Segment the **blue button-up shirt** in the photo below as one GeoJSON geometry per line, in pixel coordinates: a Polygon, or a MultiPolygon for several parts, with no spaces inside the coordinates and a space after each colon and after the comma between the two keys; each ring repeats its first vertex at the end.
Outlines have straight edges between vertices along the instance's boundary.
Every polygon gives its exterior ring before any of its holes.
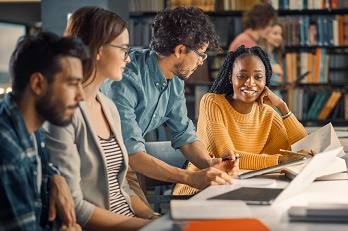
{"type": "Polygon", "coordinates": [[[10,94],[6,94],[5,99],[0,102],[0,230],[41,230],[40,219],[43,209],[47,212],[47,184],[48,174],[53,175],[53,170],[48,165],[47,153],[44,140],[44,133],[40,131],[35,132],[37,151],[25,124],[22,114],[10,94]],[[41,171],[38,170],[37,165],[38,155],[41,163],[41,171]],[[42,175],[38,178],[40,172],[42,175]]]}
{"type": "Polygon", "coordinates": [[[194,141],[199,140],[192,122],[187,115],[186,99],[184,92],[184,81],[175,76],[172,80],[168,81],[163,74],[159,66],[155,52],[145,49],[143,50],[135,50],[130,54],[131,62],[127,64],[121,81],[106,80],[101,87],[101,91],[114,101],[119,111],[122,124],[122,131],[124,142],[130,155],[138,152],[145,151],[144,140],[144,136],[164,123],[167,125],[171,134],[171,140],[173,148],[178,148],[194,141]]]}

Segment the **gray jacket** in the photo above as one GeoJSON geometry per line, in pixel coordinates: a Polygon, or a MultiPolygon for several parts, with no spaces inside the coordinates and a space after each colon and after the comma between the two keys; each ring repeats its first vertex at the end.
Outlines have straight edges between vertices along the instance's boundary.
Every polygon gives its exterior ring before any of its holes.
{"type": "MultiPolygon", "coordinates": [[[[109,186],[105,158],[97,135],[94,131],[86,112],[86,104],[81,101],[80,107],[74,114],[71,124],[66,127],[60,127],[47,123],[43,126],[47,132],[47,146],[49,153],[49,158],[51,162],[57,165],[62,174],[66,179],[70,188],[75,204],[75,210],[77,218],[77,222],[83,227],[90,218],[96,206],[109,210],[109,186]]],[[[122,167],[118,176],[118,180],[121,187],[121,191],[130,205],[129,195],[136,195],[129,187],[126,176],[128,165],[128,154],[124,145],[121,130],[121,126],[119,114],[116,107],[113,102],[100,92],[97,97],[101,105],[113,133],[122,151],[124,159],[122,167]]]]}

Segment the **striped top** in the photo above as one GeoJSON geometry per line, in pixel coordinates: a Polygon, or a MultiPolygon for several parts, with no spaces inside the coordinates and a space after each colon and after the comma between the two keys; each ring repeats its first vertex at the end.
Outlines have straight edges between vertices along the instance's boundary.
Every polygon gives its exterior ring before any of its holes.
{"type": "Polygon", "coordinates": [[[117,176],[118,176],[121,167],[124,160],[123,155],[113,133],[109,139],[104,139],[100,137],[99,138],[100,143],[102,147],[105,157],[109,184],[110,202],[110,211],[116,213],[135,217],[129,206],[125,198],[121,192],[120,187],[117,176]]]}
{"type": "MultiPolygon", "coordinates": [[[[278,164],[279,149],[285,149],[290,150],[290,145],[307,136],[307,133],[302,125],[293,114],[283,120],[279,115],[271,106],[264,104],[262,112],[259,111],[257,102],[255,102],[250,113],[246,114],[242,114],[238,112],[232,107],[223,94],[218,94],[208,93],[202,97],[200,105],[199,119],[197,125],[197,133],[211,156],[216,158],[220,157],[223,153],[229,150],[233,150],[243,157],[239,162],[240,169],[258,169],[267,167],[278,164]]],[[[177,184],[173,193],[174,195],[183,194],[192,194],[198,190],[185,185],[177,184]]],[[[187,168],[192,171],[200,170],[190,162],[187,168]]]]}

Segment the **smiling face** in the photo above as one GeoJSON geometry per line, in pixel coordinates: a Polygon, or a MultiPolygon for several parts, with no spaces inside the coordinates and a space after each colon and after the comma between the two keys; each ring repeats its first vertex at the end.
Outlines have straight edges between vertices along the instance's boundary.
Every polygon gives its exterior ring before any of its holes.
{"type": "Polygon", "coordinates": [[[233,71],[232,75],[231,82],[233,86],[233,92],[234,90],[233,97],[234,101],[240,103],[240,102],[244,103],[251,104],[258,99],[262,92],[266,84],[266,74],[265,67],[263,63],[259,57],[251,55],[248,55],[240,58],[237,58],[233,66],[233,71]]]}
{"type": "Polygon", "coordinates": [[[195,51],[183,45],[182,48],[186,50],[187,52],[183,55],[184,59],[182,59],[179,63],[175,64],[174,69],[175,67],[174,72],[179,78],[183,80],[187,80],[190,76],[199,66],[203,65],[204,59],[197,53],[204,54],[208,47],[208,46],[207,42],[203,47],[199,49],[195,52],[195,51]]]}
{"type": "Polygon", "coordinates": [[[267,42],[267,44],[273,48],[275,48],[279,47],[282,43],[283,39],[282,32],[282,28],[281,26],[276,24],[277,25],[274,25],[266,38],[267,42]]]}

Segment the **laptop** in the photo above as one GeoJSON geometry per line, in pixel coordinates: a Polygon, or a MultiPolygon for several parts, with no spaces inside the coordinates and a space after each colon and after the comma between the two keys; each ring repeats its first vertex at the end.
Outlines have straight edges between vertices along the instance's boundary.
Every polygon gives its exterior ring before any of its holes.
{"type": "Polygon", "coordinates": [[[244,200],[247,204],[256,205],[266,205],[275,204],[283,201],[291,197],[296,195],[301,192],[315,180],[321,173],[322,169],[327,165],[342,151],[343,147],[339,147],[334,149],[317,154],[309,160],[296,177],[289,183],[285,189],[279,188],[256,188],[242,187],[232,191],[209,198],[210,199],[235,200],[244,200]]]}

